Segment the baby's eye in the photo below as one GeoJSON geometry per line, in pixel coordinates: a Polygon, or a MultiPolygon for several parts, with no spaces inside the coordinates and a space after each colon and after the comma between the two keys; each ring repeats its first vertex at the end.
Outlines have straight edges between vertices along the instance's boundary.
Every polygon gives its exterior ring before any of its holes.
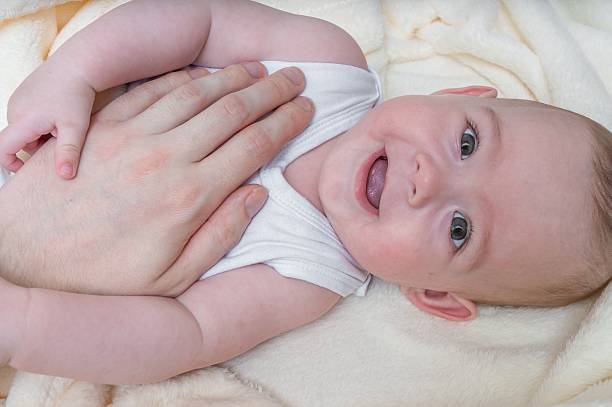
{"type": "Polygon", "coordinates": [[[450,234],[451,240],[454,245],[457,249],[460,249],[468,238],[469,238],[470,230],[469,224],[466,218],[459,212],[455,210],[451,223],[450,230],[450,234]]]}
{"type": "Polygon", "coordinates": [[[478,145],[478,139],[475,131],[471,127],[467,127],[461,137],[461,143],[460,147],[461,153],[461,160],[465,160],[477,149],[478,145]]]}

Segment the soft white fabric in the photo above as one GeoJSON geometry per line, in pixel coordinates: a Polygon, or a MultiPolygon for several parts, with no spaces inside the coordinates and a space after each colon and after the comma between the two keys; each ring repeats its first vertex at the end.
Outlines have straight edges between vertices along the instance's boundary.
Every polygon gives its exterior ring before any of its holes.
{"type": "MultiPolygon", "coordinates": [[[[77,389],[84,391],[78,402],[67,405],[98,406],[112,401],[116,406],[237,405],[352,406],[608,406],[612,404],[612,286],[608,286],[598,298],[554,309],[481,307],[477,321],[461,324],[446,322],[420,313],[402,298],[396,287],[374,279],[365,298],[349,297],[321,320],[270,341],[227,364],[243,380],[257,383],[276,400],[257,392],[242,394],[239,381],[228,393],[214,393],[217,385],[233,379],[223,370],[204,369],[156,385],[107,387],[17,372],[7,406],[58,406],[77,389]],[[105,403],[98,402],[101,394],[105,396],[105,403]]],[[[329,20],[343,27],[359,41],[371,67],[381,74],[387,97],[410,93],[428,93],[443,87],[477,84],[496,86],[504,97],[529,98],[571,109],[593,118],[612,129],[612,2],[605,0],[564,1],[436,0],[267,0],[267,4],[329,20]]],[[[54,49],[75,31],[95,17],[101,2],[89,2],[72,18],[53,42],[55,24],[53,9],[0,25],[0,110],[6,106],[8,84],[18,84],[25,70],[38,62],[52,41],[54,49]]],[[[1,393],[12,373],[0,369],[1,393]]]]}
{"type": "Polygon", "coordinates": [[[351,294],[364,295],[370,279],[369,274],[360,268],[343,246],[325,216],[289,185],[282,173],[288,165],[302,155],[354,126],[382,97],[377,75],[356,67],[326,63],[264,62],[269,74],[287,66],[297,66],[304,72],[307,84],[303,94],[314,102],[315,116],[307,128],[284,148],[275,158],[247,182],[266,186],[269,196],[264,206],[250,223],[239,243],[222,259],[202,276],[203,279],[244,266],[262,263],[271,267],[283,276],[302,280],[328,289],[344,297],[351,294]]]}
{"type": "Polygon", "coordinates": [[[67,3],[73,0],[3,0],[2,4],[0,4],[0,20],[12,19],[30,14],[39,11],[43,9],[47,9],[67,3]]]}

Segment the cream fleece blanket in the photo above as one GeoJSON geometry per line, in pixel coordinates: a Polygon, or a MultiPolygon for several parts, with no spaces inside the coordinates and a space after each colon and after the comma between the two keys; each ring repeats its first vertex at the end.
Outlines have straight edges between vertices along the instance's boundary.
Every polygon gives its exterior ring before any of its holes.
{"type": "MultiPolygon", "coordinates": [[[[0,394],[7,406],[223,406],[581,406],[612,406],[612,285],[599,296],[567,307],[552,309],[481,307],[478,319],[469,323],[451,323],[422,314],[405,301],[394,286],[376,280],[366,298],[347,298],[326,317],[306,327],[274,339],[219,368],[203,369],[154,385],[111,387],[0,369],[0,394]]],[[[345,28],[358,40],[371,65],[382,75],[388,97],[404,94],[424,94],[446,87],[482,84],[496,87],[504,97],[535,99],[585,114],[612,129],[612,1],[516,1],[354,0],[269,0],[265,3],[287,10],[327,19],[345,28]]],[[[17,84],[68,36],[122,0],[93,0],[84,3],[61,0],[3,0],[0,6],[0,127],[5,125],[6,101],[17,84]]]]}

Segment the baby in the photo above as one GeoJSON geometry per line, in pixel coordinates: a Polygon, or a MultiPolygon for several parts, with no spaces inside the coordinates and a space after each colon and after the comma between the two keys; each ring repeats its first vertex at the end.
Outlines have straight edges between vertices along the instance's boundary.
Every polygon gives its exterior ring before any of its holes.
{"type": "Polygon", "coordinates": [[[612,136],[603,127],[577,114],[531,101],[497,100],[495,89],[478,86],[440,91],[433,96],[403,96],[382,103],[377,77],[369,71],[359,47],[345,32],[327,22],[286,13],[243,0],[208,1],[198,0],[135,0],[110,12],[73,37],[22,84],[10,101],[10,125],[0,136],[2,164],[15,171],[20,165],[14,154],[48,132],[58,137],[57,170],[62,176],[73,177],[85,136],[95,92],[190,65],[225,66],[246,60],[311,61],[307,63],[265,62],[269,71],[296,64],[305,72],[308,83],[304,94],[313,100],[317,114],[309,127],[251,180],[269,188],[269,200],[250,225],[239,245],[177,299],[158,297],[104,297],[70,294],[57,301],[48,290],[29,290],[27,297],[3,282],[0,297],[13,299],[20,329],[15,329],[9,363],[19,369],[106,383],[136,383],[153,381],[227,360],[272,337],[315,320],[334,306],[341,296],[364,293],[371,274],[396,284],[416,308],[450,320],[466,321],[476,317],[476,303],[553,306],[570,303],[594,292],[610,278],[612,136]]]}

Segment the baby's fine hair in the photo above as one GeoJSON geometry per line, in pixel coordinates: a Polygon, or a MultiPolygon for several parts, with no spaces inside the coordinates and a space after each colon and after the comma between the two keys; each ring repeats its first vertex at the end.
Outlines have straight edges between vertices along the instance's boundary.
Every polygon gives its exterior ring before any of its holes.
{"type": "Polygon", "coordinates": [[[592,160],[593,176],[591,180],[591,190],[593,209],[591,218],[593,227],[591,239],[584,254],[584,262],[585,268],[580,268],[563,281],[561,285],[548,290],[550,305],[564,305],[589,296],[606,285],[612,279],[612,133],[604,127],[591,119],[576,114],[581,120],[586,121],[586,125],[592,153],[592,160]]]}
{"type": "Polygon", "coordinates": [[[594,203],[594,210],[593,214],[594,230],[590,267],[595,275],[600,281],[600,287],[612,278],[612,133],[599,124],[587,118],[591,132],[594,176],[592,183],[592,192],[594,203]]]}

